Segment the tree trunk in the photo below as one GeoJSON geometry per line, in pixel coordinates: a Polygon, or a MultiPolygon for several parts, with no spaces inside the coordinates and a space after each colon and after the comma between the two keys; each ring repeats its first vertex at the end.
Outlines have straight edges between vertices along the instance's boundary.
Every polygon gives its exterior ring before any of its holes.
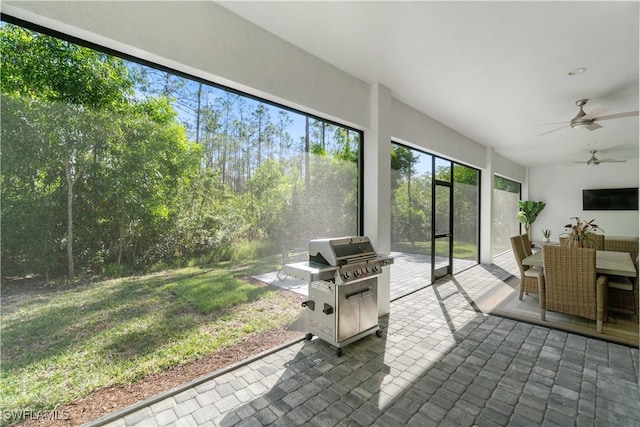
{"type": "Polygon", "coordinates": [[[203,87],[202,83],[198,83],[197,99],[196,116],[196,136],[195,134],[196,143],[200,143],[201,111],[202,85],[203,87]]]}
{"type": "Polygon", "coordinates": [[[409,168],[409,172],[407,178],[407,187],[408,207],[407,211],[408,215],[408,223],[409,239],[411,243],[412,247],[415,247],[415,240],[413,232],[412,213],[412,203],[411,188],[411,184],[412,172],[411,174],[412,166],[409,162],[410,167],[409,168]]]}
{"type": "Polygon", "coordinates": [[[74,180],[71,174],[68,160],[64,163],[68,188],[67,207],[67,241],[68,275],[71,281],[74,277],[74,270],[73,247],[73,194],[74,180]]]}
{"type": "Polygon", "coordinates": [[[74,174],[72,171],[69,158],[64,158],[63,163],[68,188],[67,199],[67,246],[68,272],[69,280],[73,280],[74,276],[73,241],[73,210],[74,184],[83,172],[83,168],[78,166],[74,174]]]}
{"type": "Polygon", "coordinates": [[[310,117],[306,116],[305,125],[305,130],[304,151],[305,173],[305,191],[309,191],[310,179],[310,144],[309,137],[310,139],[309,132],[309,118],[310,117]]]}
{"type": "Polygon", "coordinates": [[[122,260],[122,256],[124,244],[124,219],[123,217],[120,224],[119,237],[118,260],[116,264],[121,265],[122,260]]]}

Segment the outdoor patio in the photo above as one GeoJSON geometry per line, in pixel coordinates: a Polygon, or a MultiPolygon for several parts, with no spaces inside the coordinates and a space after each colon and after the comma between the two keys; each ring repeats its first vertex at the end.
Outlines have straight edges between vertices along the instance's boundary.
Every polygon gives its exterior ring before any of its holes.
{"type": "MultiPolygon", "coordinates": [[[[384,337],[369,336],[345,348],[343,357],[337,357],[335,349],[320,340],[299,341],[250,360],[243,364],[217,372],[95,421],[89,425],[129,426],[134,425],[301,425],[469,425],[639,425],[640,421],[638,373],[639,352],[634,348],[480,313],[473,301],[485,295],[516,272],[512,253],[499,256],[495,265],[479,265],[392,302],[390,315],[383,319],[384,337]]],[[[416,277],[399,263],[392,267],[392,281],[403,281],[402,276],[416,277]]]]}

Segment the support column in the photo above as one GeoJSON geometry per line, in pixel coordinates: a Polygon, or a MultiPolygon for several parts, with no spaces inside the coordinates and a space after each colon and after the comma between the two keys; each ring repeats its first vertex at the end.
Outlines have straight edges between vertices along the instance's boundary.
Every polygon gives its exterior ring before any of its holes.
{"type": "MultiPolygon", "coordinates": [[[[370,125],[369,130],[365,131],[364,142],[364,168],[363,172],[364,186],[363,208],[364,214],[364,232],[371,240],[374,247],[378,253],[385,254],[390,253],[390,229],[391,207],[390,181],[391,171],[390,152],[391,130],[391,91],[377,82],[370,87],[370,125]]],[[[382,274],[378,278],[378,311],[379,317],[390,313],[390,270],[393,266],[383,268],[382,274]]]]}
{"type": "Polygon", "coordinates": [[[481,212],[480,261],[483,264],[489,264],[493,263],[493,256],[492,245],[493,231],[492,227],[493,217],[493,208],[494,204],[493,197],[494,178],[493,169],[493,148],[489,147],[486,150],[486,168],[482,171],[481,190],[481,212]]]}

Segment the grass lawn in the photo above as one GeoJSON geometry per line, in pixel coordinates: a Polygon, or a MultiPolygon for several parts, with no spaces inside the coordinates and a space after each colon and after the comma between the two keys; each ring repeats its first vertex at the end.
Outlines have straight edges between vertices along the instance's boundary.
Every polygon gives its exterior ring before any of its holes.
{"type": "MultiPolygon", "coordinates": [[[[392,244],[392,250],[395,251],[413,253],[418,253],[427,255],[431,254],[431,241],[427,242],[414,242],[414,245],[410,242],[396,242],[392,244]]],[[[477,247],[473,244],[455,241],[454,242],[454,246],[453,257],[459,259],[471,259],[473,260],[477,258],[477,247]]],[[[442,254],[444,256],[448,256],[448,247],[443,241],[436,241],[436,255],[442,254]]]]}
{"type": "Polygon", "coordinates": [[[230,270],[230,263],[210,268],[188,268],[135,277],[101,281],[53,290],[32,293],[6,304],[3,293],[1,334],[2,338],[0,407],[4,410],[48,410],[88,395],[100,388],[117,384],[127,384],[174,366],[195,360],[220,348],[234,344],[249,336],[290,324],[302,311],[301,306],[295,306],[279,292],[243,281],[235,276],[266,271],[264,266],[247,266],[230,270]]]}

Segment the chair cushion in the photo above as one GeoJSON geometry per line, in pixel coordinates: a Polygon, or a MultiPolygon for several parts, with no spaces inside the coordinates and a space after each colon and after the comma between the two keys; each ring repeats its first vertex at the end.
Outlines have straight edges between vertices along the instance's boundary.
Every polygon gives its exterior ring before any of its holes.
{"type": "Polygon", "coordinates": [[[628,279],[622,278],[618,278],[612,279],[610,276],[609,281],[609,287],[612,288],[627,291],[633,291],[633,283],[628,279]]]}
{"type": "Polygon", "coordinates": [[[542,275],[543,271],[542,268],[538,267],[532,267],[528,269],[524,271],[524,273],[526,277],[536,277],[536,278],[542,275]]]}

